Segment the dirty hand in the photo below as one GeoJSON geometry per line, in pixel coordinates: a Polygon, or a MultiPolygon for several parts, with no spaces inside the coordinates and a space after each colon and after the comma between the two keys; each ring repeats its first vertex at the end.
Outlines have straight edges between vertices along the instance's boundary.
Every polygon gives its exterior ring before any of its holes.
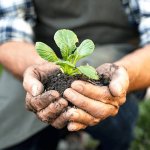
{"type": "MultiPolygon", "coordinates": [[[[34,112],[41,121],[48,123],[55,127],[55,125],[53,125],[53,122],[61,113],[68,105],[68,103],[65,99],[61,98],[58,92],[53,90],[49,91],[43,93],[44,89],[42,82],[44,80],[45,80],[48,75],[58,69],[60,69],[55,65],[47,62],[40,65],[35,65],[30,67],[25,71],[24,76],[23,86],[27,92],[26,99],[26,108],[29,110],[34,112]]],[[[60,126],[56,124],[56,128],[60,126]]]]}
{"type": "Polygon", "coordinates": [[[108,86],[97,86],[87,82],[83,81],[74,81],[71,86],[71,88],[66,89],[64,93],[64,97],[76,107],[70,108],[66,113],[65,111],[65,116],[67,116],[70,122],[69,122],[68,126],[68,130],[73,131],[75,131],[86,128],[88,126],[92,126],[97,124],[102,120],[110,116],[113,116],[117,114],[120,106],[121,105],[125,102],[126,98],[127,88],[128,90],[129,81],[127,72],[124,67],[120,67],[115,65],[116,64],[104,64],[97,68],[97,72],[100,74],[104,74],[105,76],[110,77],[111,80],[108,86]]]}

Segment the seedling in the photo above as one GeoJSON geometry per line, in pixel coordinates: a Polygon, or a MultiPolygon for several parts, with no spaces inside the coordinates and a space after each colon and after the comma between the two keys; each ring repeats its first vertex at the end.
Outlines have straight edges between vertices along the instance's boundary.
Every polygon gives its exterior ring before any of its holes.
{"type": "Polygon", "coordinates": [[[94,52],[95,46],[92,40],[88,39],[84,40],[78,47],[76,45],[79,41],[76,34],[73,31],[65,29],[60,29],[62,30],[59,30],[55,33],[54,38],[56,44],[59,48],[62,56],[62,59],[58,58],[54,51],[49,46],[44,43],[40,42],[36,42],[36,46],[35,46],[38,53],[42,58],[50,62],[52,62],[60,66],[61,71],[65,74],[72,76],[80,74],[82,74],[89,78],[90,79],[98,80],[99,78],[99,77],[95,69],[91,66],[87,64],[88,65],[82,66],[76,66],[76,63],[83,58],[88,56],[94,52]]]}

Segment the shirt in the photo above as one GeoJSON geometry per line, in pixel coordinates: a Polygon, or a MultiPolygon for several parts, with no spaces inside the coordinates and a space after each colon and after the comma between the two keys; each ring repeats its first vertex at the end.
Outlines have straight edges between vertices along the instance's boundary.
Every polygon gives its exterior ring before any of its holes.
{"type": "MultiPolygon", "coordinates": [[[[14,0],[8,1],[0,0],[0,43],[1,43],[12,40],[20,40],[24,41],[31,42],[33,41],[34,35],[32,30],[32,26],[35,24],[35,20],[36,16],[34,10],[33,4],[31,0],[14,0]]],[[[150,11],[149,7],[150,3],[150,0],[122,0],[123,5],[128,16],[130,23],[134,24],[139,30],[141,42],[142,47],[150,42],[150,11]]]]}
{"type": "Polygon", "coordinates": [[[9,0],[11,1],[0,0],[0,43],[1,43],[12,40],[19,40],[30,42],[34,41],[33,40],[33,35],[32,26],[34,25],[35,19],[35,15],[33,5],[31,0],[9,0]]]}
{"type": "Polygon", "coordinates": [[[130,23],[134,24],[138,29],[140,34],[140,38],[141,40],[140,45],[143,46],[149,43],[150,43],[150,10],[149,8],[150,4],[150,0],[122,0],[123,5],[125,8],[125,10],[128,16],[130,23]]]}
{"type": "MultiPolygon", "coordinates": [[[[25,107],[25,97],[26,93],[23,89],[22,83],[18,80],[10,73],[4,69],[3,68],[3,72],[0,76],[0,123],[0,150],[4,149],[22,142],[35,134],[47,126],[47,124],[45,124],[38,120],[35,114],[32,113],[27,111],[25,107]]],[[[6,41],[12,40],[21,41],[19,40],[30,42],[32,42],[33,38],[33,34],[32,27],[34,24],[34,15],[33,6],[30,0],[0,0],[0,42],[2,43],[6,41]]]]}
{"type": "MultiPolygon", "coordinates": [[[[24,107],[24,103],[25,91],[23,91],[22,83],[16,79],[8,72],[4,70],[0,78],[0,119],[1,123],[0,128],[0,150],[7,147],[18,143],[26,139],[39,131],[45,127],[46,125],[38,120],[34,114],[27,111],[24,107]],[[9,89],[9,94],[7,93],[9,89]]],[[[0,5],[1,9],[2,23],[0,23],[2,31],[0,35],[1,43],[11,40],[23,40],[28,42],[32,42],[34,37],[33,35],[32,26],[36,23],[34,11],[32,1],[26,0],[11,0],[11,2],[3,2],[7,0],[0,0],[0,5]]],[[[119,48],[114,47],[114,51],[118,50],[117,54],[124,52],[122,47],[120,52],[119,48]]],[[[33,5],[37,7],[42,5],[43,1],[37,0],[33,2],[39,2],[39,5],[33,5]]],[[[99,2],[99,0],[92,1],[90,0],[88,6],[92,6],[90,4],[94,2],[95,6],[97,6],[95,1],[99,2]]],[[[62,0],[52,0],[52,4],[56,4],[62,0]]],[[[107,4],[113,0],[100,0],[107,4]]],[[[106,54],[112,58],[116,58],[112,54],[108,55],[108,50],[106,54]]],[[[100,60],[104,55],[98,56],[100,60]]],[[[80,0],[78,0],[78,5],[80,4],[80,0]]],[[[120,3],[118,0],[116,4],[120,3]]],[[[125,47],[125,51],[128,52],[126,48],[125,47]]],[[[47,2],[50,0],[44,0],[47,2]]],[[[47,3],[43,4],[47,6],[47,3]]],[[[120,10],[120,4],[118,7],[120,10]]],[[[37,14],[41,12],[37,11],[37,14]]],[[[88,13],[84,15],[88,16],[88,13]]],[[[97,10],[99,11],[99,6],[97,10]]],[[[97,50],[100,52],[100,49],[97,50]]],[[[74,0],[71,1],[74,2],[74,0]]],[[[105,48],[108,49],[110,48],[105,48]]],[[[106,57],[105,60],[106,62],[106,57]]]]}

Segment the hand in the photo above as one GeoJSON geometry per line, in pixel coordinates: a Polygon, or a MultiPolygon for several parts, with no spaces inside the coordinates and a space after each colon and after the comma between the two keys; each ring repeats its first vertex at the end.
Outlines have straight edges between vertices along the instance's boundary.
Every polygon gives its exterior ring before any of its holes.
{"type": "Polygon", "coordinates": [[[74,81],[71,86],[71,88],[66,89],[64,93],[65,98],[70,102],[78,108],[72,108],[67,111],[66,114],[70,122],[68,125],[68,130],[73,131],[75,131],[86,128],[88,126],[96,125],[97,124],[102,120],[110,116],[113,116],[117,114],[120,106],[124,103],[126,99],[126,95],[129,83],[128,75],[125,69],[125,68],[117,66],[113,64],[105,64],[97,68],[97,72],[100,74],[104,74],[106,76],[110,77],[111,81],[109,85],[107,86],[97,86],[87,82],[83,81],[74,81]]]}
{"type": "Polygon", "coordinates": [[[30,67],[25,71],[24,76],[23,86],[27,92],[26,99],[26,108],[31,111],[34,112],[41,121],[48,123],[57,128],[61,128],[65,126],[66,125],[66,121],[65,120],[63,125],[62,123],[61,126],[57,123],[52,124],[58,116],[65,110],[68,105],[68,102],[63,98],[61,98],[58,92],[53,90],[49,91],[43,93],[44,89],[42,82],[42,81],[46,79],[49,74],[59,69],[57,65],[55,65],[47,62],[40,65],[35,65],[30,67]]]}

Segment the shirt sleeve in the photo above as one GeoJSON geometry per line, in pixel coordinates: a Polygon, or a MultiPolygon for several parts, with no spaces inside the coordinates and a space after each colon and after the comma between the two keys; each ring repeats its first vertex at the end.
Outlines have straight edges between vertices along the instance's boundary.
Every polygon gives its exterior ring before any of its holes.
{"type": "Polygon", "coordinates": [[[141,46],[143,46],[149,44],[150,44],[150,7],[149,9],[150,5],[150,0],[138,0],[139,8],[139,26],[138,26],[140,34],[141,42],[141,46]]]}
{"type": "Polygon", "coordinates": [[[1,44],[7,41],[20,41],[33,42],[34,35],[33,32],[32,28],[35,22],[35,14],[33,4],[32,5],[32,0],[0,0],[0,44],[1,44]]]}
{"type": "Polygon", "coordinates": [[[149,44],[150,44],[150,7],[149,9],[150,5],[150,0],[122,0],[123,5],[128,16],[130,23],[134,25],[138,28],[140,35],[140,45],[143,46],[149,44]]]}

